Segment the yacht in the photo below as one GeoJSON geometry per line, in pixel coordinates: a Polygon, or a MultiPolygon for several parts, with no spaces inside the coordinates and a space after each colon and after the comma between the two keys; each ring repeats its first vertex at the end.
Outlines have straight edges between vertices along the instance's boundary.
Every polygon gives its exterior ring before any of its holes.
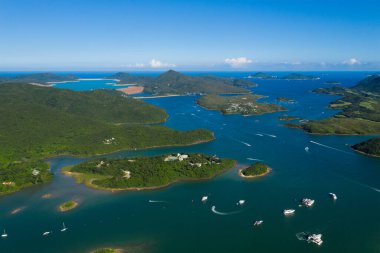
{"type": "Polygon", "coordinates": [[[46,236],[48,235],[52,232],[49,231],[45,232],[41,235],[46,236]]]}
{"type": "Polygon", "coordinates": [[[5,230],[4,228],[4,231],[2,235],[1,236],[2,238],[6,238],[8,235],[5,230]]]}
{"type": "Polygon", "coordinates": [[[305,151],[308,152],[309,152],[309,147],[305,147],[305,151]]]}
{"type": "Polygon", "coordinates": [[[334,193],[329,193],[329,196],[334,200],[338,199],[337,198],[336,194],[334,193]]]}
{"type": "Polygon", "coordinates": [[[323,242],[322,238],[321,240],[322,234],[311,234],[307,237],[307,241],[310,242],[317,244],[317,245],[321,245],[323,242]]]}
{"type": "Polygon", "coordinates": [[[293,209],[284,209],[283,212],[284,215],[290,215],[295,213],[295,210],[293,209]]]}
{"type": "Polygon", "coordinates": [[[305,198],[303,199],[302,200],[302,204],[308,207],[311,207],[314,203],[316,201],[308,198],[305,198]]]}
{"type": "Polygon", "coordinates": [[[208,200],[208,196],[203,196],[201,199],[202,202],[206,202],[208,200]]]}
{"type": "Polygon", "coordinates": [[[254,222],[254,226],[258,226],[262,224],[263,222],[263,220],[258,220],[254,222]]]}
{"type": "Polygon", "coordinates": [[[62,227],[61,232],[63,232],[67,230],[67,228],[64,223],[63,221],[63,229],[62,227]]]}
{"type": "Polygon", "coordinates": [[[239,200],[237,204],[240,205],[241,205],[245,204],[245,200],[239,200]]]}

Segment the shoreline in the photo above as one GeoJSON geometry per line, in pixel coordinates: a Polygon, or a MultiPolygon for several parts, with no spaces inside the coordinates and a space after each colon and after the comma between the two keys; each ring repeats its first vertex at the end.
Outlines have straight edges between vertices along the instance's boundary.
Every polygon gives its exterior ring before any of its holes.
{"type": "Polygon", "coordinates": [[[60,170],[61,173],[67,176],[69,176],[73,178],[78,184],[83,184],[89,188],[96,190],[98,190],[115,193],[117,192],[132,191],[147,191],[158,190],[169,187],[173,185],[178,183],[199,182],[207,181],[212,179],[232,169],[238,168],[238,164],[236,160],[234,160],[234,162],[232,166],[220,171],[215,174],[211,176],[206,178],[188,179],[178,179],[176,180],[163,185],[157,186],[138,187],[120,188],[111,188],[103,187],[93,184],[91,182],[97,178],[92,178],[87,181],[85,180],[81,182],[77,182],[77,178],[74,176],[79,175],[77,176],[84,174],[82,173],[72,172],[67,170],[73,165],[62,167],[60,170]]]}
{"type": "Polygon", "coordinates": [[[363,152],[364,151],[357,150],[352,147],[351,148],[352,150],[358,153],[369,157],[376,158],[380,158],[380,155],[375,155],[363,152]]]}
{"type": "Polygon", "coordinates": [[[296,126],[290,126],[285,123],[286,124],[281,124],[284,126],[288,128],[295,129],[297,129],[303,132],[311,135],[326,136],[359,136],[363,136],[376,135],[380,134],[380,132],[371,133],[357,134],[359,133],[347,134],[327,133],[313,133],[305,131],[303,128],[296,126]]]}
{"type": "Polygon", "coordinates": [[[244,170],[244,168],[239,170],[238,173],[238,174],[241,178],[248,179],[252,179],[265,176],[272,172],[272,168],[268,167],[268,171],[264,173],[258,175],[254,175],[248,176],[243,175],[242,170],[244,170]]]}

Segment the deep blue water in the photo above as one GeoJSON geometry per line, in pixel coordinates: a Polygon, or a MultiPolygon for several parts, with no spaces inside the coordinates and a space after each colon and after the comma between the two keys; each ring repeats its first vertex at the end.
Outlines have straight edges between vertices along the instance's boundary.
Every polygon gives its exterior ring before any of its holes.
{"type": "MultiPolygon", "coordinates": [[[[140,151],[113,153],[109,157],[119,157],[177,152],[202,152],[236,159],[241,164],[249,164],[258,158],[274,169],[267,177],[249,181],[239,178],[235,169],[206,182],[176,184],[167,188],[155,191],[111,193],[91,190],[75,183],[73,179],[60,174],[59,169],[63,166],[80,162],[79,158],[61,157],[50,160],[55,177],[51,184],[32,188],[0,198],[0,230],[5,227],[10,237],[0,241],[0,252],[87,252],[97,247],[110,246],[128,247],[139,252],[356,252],[372,253],[380,252],[380,159],[363,156],[351,151],[350,145],[370,138],[370,136],[319,136],[309,135],[298,130],[284,127],[278,117],[286,114],[308,119],[318,119],[327,117],[337,112],[326,107],[338,97],[311,93],[314,88],[327,86],[325,80],[341,81],[343,86],[352,86],[369,73],[363,72],[327,72],[311,74],[322,76],[321,80],[309,81],[253,80],[260,85],[251,90],[256,93],[269,96],[262,101],[277,103],[276,97],[287,97],[297,100],[295,104],[280,103],[290,111],[249,117],[234,115],[225,116],[216,111],[205,110],[194,103],[198,96],[145,99],[150,103],[165,108],[170,116],[164,125],[181,130],[205,128],[215,131],[216,141],[189,147],[156,149],[140,151]],[[323,234],[324,244],[319,247],[297,239],[299,232],[315,232],[323,234]],[[72,198],[79,200],[81,205],[70,213],[60,213],[55,209],[59,203],[72,198]],[[298,200],[304,196],[317,200],[311,209],[298,207],[298,200]],[[295,216],[285,218],[280,211],[285,208],[296,208],[295,216]],[[265,221],[260,228],[254,229],[251,224],[259,218],[265,221]],[[219,212],[234,213],[230,215],[217,215],[210,210],[214,204],[219,212]],[[63,220],[70,229],[64,233],[58,232],[63,220]],[[335,202],[328,197],[327,192],[335,192],[339,199],[335,202]],[[235,206],[238,199],[246,199],[246,204],[241,207],[235,206]],[[40,199],[44,193],[53,193],[53,199],[40,199]],[[203,205],[199,199],[204,195],[209,195],[209,201],[203,205]],[[19,207],[26,208],[14,215],[10,215],[10,211],[19,207]],[[42,237],[41,233],[50,230],[54,232],[48,237],[42,237]],[[164,200],[166,203],[149,203],[148,200],[164,200]],[[310,148],[309,152],[304,151],[306,146],[310,148]]],[[[233,76],[244,77],[249,73],[213,73],[228,77],[233,76]]],[[[100,73],[81,77],[100,77],[100,73]]]]}

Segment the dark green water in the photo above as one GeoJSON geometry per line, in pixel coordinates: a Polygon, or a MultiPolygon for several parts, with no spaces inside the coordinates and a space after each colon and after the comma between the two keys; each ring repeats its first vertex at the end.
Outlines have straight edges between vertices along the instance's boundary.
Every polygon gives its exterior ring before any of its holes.
{"type": "MultiPolygon", "coordinates": [[[[198,97],[174,97],[146,100],[166,109],[170,116],[165,125],[182,130],[204,127],[214,131],[217,139],[210,143],[190,147],[114,153],[111,157],[147,155],[175,152],[203,152],[236,159],[241,164],[252,163],[247,158],[264,160],[274,171],[267,177],[249,181],[238,178],[236,168],[208,182],[190,183],[179,183],[165,189],[154,191],[111,193],[91,190],[74,182],[71,178],[61,175],[59,171],[62,166],[78,163],[81,159],[66,157],[52,159],[51,164],[55,177],[51,184],[32,188],[0,198],[0,230],[7,229],[8,238],[0,240],[0,252],[87,252],[95,248],[106,246],[126,247],[137,252],[363,252],[380,252],[380,159],[366,157],[352,152],[348,146],[370,137],[356,136],[311,136],[297,130],[283,127],[277,118],[285,113],[278,113],[254,117],[244,117],[237,115],[224,116],[214,111],[205,110],[195,105],[194,100],[198,97]],[[321,247],[297,239],[297,233],[312,232],[322,233],[324,242],[321,247]],[[80,206],[69,213],[59,213],[56,208],[58,204],[73,198],[79,200],[80,206]],[[301,197],[312,197],[316,202],[312,208],[299,208],[298,202],[301,197]],[[293,208],[297,210],[293,217],[284,217],[281,212],[283,208],[293,208]],[[261,227],[254,229],[251,224],[258,219],[265,220],[261,227]],[[339,198],[335,203],[329,198],[327,192],[335,192],[339,198]],[[231,215],[217,215],[210,210],[214,204],[218,211],[231,215]],[[203,204],[199,200],[204,194],[209,196],[208,202],[203,204]],[[53,199],[40,198],[44,193],[53,193],[53,199]],[[69,227],[65,233],[59,232],[63,222],[69,227]],[[246,199],[246,204],[240,207],[235,204],[240,199],[246,199]],[[18,214],[10,215],[12,209],[24,207],[18,214]],[[45,231],[54,231],[45,238],[41,234],[45,231]],[[149,203],[149,200],[165,201],[161,203],[149,203]],[[310,148],[309,153],[304,150],[305,146],[310,148]],[[327,146],[321,146],[309,141],[320,143],[327,146]]],[[[285,105],[289,110],[288,114],[311,119],[327,117],[337,111],[327,109],[328,103],[337,97],[313,94],[309,91],[317,87],[324,87],[324,79],[342,81],[343,85],[350,86],[368,73],[348,73],[323,73],[321,81],[273,81],[257,80],[260,86],[252,89],[257,93],[270,96],[265,101],[275,102],[275,97],[284,96],[297,100],[297,104],[285,105]]],[[[218,73],[224,76],[243,76],[245,73],[218,73]]]]}

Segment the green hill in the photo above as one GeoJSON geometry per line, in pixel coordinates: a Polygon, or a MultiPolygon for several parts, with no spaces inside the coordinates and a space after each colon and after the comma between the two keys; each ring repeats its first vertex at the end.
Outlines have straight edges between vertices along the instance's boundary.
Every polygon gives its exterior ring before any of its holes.
{"type": "Polygon", "coordinates": [[[256,86],[251,82],[243,79],[233,78],[224,78],[209,76],[190,76],[171,70],[170,70],[156,77],[138,76],[132,75],[125,73],[118,73],[109,77],[112,78],[119,79],[121,83],[136,83],[144,86],[146,92],[151,93],[156,95],[175,94],[204,93],[210,94],[237,93],[246,93],[250,92],[242,87],[256,86]]]}
{"type": "Polygon", "coordinates": [[[137,149],[162,146],[186,145],[213,140],[213,134],[209,131],[200,129],[186,132],[176,131],[160,125],[150,125],[165,121],[167,115],[162,109],[139,100],[123,97],[119,92],[110,90],[102,90],[78,92],[21,84],[5,84],[0,86],[0,116],[1,120],[0,129],[0,192],[7,192],[16,190],[27,185],[25,182],[39,183],[48,181],[47,167],[40,160],[47,157],[64,154],[83,156],[88,156],[125,149],[137,149]],[[32,170],[37,167],[32,164],[38,164],[39,170],[44,177],[38,181],[32,175],[32,170]],[[15,182],[14,186],[1,184],[1,182],[9,182],[15,182]],[[13,176],[9,177],[9,171],[13,171],[13,176]]]}
{"type": "Polygon", "coordinates": [[[352,146],[353,149],[361,153],[372,156],[380,157],[380,139],[379,137],[377,138],[373,138],[368,140],[352,146]]]}
{"type": "Polygon", "coordinates": [[[47,83],[51,82],[73,81],[78,79],[79,78],[73,75],[58,75],[51,73],[35,73],[37,74],[17,75],[19,76],[9,77],[0,77],[0,83],[11,83],[9,82],[16,83],[36,83],[44,85],[49,84],[47,83]]]}
{"type": "Polygon", "coordinates": [[[329,108],[338,109],[342,109],[339,113],[330,118],[314,121],[310,121],[297,124],[287,124],[288,126],[300,128],[309,133],[324,134],[369,134],[380,133],[380,76],[375,75],[365,78],[356,85],[351,88],[333,87],[316,89],[315,92],[342,96],[343,97],[331,103],[329,108]]]}

